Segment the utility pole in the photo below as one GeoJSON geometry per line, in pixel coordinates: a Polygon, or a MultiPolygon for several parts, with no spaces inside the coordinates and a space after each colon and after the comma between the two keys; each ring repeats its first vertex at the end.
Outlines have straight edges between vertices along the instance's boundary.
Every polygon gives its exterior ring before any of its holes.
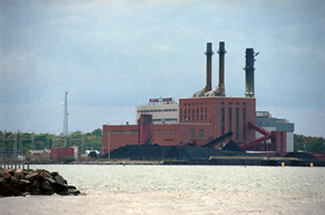
{"type": "Polygon", "coordinates": [[[55,134],[53,134],[52,144],[51,148],[55,148],[55,134]]]}
{"type": "Polygon", "coordinates": [[[63,127],[64,143],[64,147],[68,146],[67,145],[67,141],[68,129],[68,114],[67,99],[68,92],[66,90],[65,95],[65,102],[63,103],[64,107],[64,120],[63,127]]]}
{"type": "Polygon", "coordinates": [[[5,143],[6,129],[3,133],[3,140],[1,149],[0,154],[1,159],[4,159],[5,157],[5,143]]]}
{"type": "Polygon", "coordinates": [[[15,134],[14,139],[14,146],[13,157],[16,161],[17,157],[17,147],[18,137],[17,137],[19,133],[19,132],[18,130],[18,134],[15,134]]]}
{"type": "Polygon", "coordinates": [[[32,133],[31,140],[31,149],[34,150],[35,149],[34,140],[34,133],[32,133]]]}
{"type": "Polygon", "coordinates": [[[47,133],[47,149],[50,150],[49,139],[49,133],[47,133]]]}

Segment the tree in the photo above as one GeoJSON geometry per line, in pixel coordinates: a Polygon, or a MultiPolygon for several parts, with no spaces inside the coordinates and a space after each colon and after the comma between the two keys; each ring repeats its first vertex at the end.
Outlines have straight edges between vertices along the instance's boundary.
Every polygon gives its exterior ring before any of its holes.
{"type": "Polygon", "coordinates": [[[68,156],[64,158],[63,161],[65,163],[69,163],[76,160],[75,159],[73,156],[72,156],[68,156]]]}
{"type": "Polygon", "coordinates": [[[93,158],[97,158],[97,153],[95,151],[92,151],[89,153],[89,157],[93,158]]]}
{"type": "Polygon", "coordinates": [[[37,141],[35,144],[36,151],[37,150],[42,150],[46,148],[46,146],[44,142],[42,141],[37,141]]]}
{"type": "Polygon", "coordinates": [[[302,135],[300,135],[294,134],[294,151],[305,151],[304,145],[304,141],[305,137],[302,135]]]}
{"type": "Polygon", "coordinates": [[[325,147],[323,138],[315,138],[311,139],[311,140],[307,142],[306,147],[307,151],[310,152],[316,152],[320,153],[325,152],[325,147]]]}
{"type": "Polygon", "coordinates": [[[102,137],[102,129],[98,129],[100,128],[96,129],[93,131],[92,131],[91,135],[95,135],[97,137],[102,137]]]}

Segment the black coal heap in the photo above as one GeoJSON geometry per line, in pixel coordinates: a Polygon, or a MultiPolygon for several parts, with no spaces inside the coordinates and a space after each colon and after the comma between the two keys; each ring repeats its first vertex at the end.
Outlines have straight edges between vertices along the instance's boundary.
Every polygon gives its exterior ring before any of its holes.
{"type": "Polygon", "coordinates": [[[110,157],[113,159],[120,159],[143,160],[157,160],[161,159],[168,160],[208,160],[210,156],[236,156],[246,154],[245,152],[239,151],[235,151],[219,150],[212,148],[203,147],[187,146],[170,146],[148,145],[125,145],[127,146],[120,147],[112,152],[111,151],[110,157]]]}

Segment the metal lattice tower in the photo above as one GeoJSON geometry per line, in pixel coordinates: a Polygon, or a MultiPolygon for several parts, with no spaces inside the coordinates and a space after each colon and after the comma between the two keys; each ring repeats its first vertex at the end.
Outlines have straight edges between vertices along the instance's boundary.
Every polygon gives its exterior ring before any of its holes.
{"type": "Polygon", "coordinates": [[[65,102],[63,103],[64,107],[64,117],[63,128],[64,142],[64,146],[67,146],[67,142],[68,130],[68,115],[67,98],[68,92],[65,92],[65,102]]]}

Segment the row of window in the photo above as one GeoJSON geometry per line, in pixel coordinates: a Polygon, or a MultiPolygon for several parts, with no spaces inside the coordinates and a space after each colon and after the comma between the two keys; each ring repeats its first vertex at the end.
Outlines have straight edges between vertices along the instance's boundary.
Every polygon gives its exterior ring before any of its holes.
{"type": "Polygon", "coordinates": [[[154,109],[150,110],[140,110],[136,111],[139,113],[143,113],[158,112],[177,112],[177,109],[154,109]]]}
{"type": "MultiPolygon", "coordinates": [[[[199,103],[198,101],[197,103],[184,103],[184,106],[191,106],[191,105],[192,104],[192,106],[198,105],[203,105],[203,103],[203,102],[199,103]]],[[[207,102],[204,103],[206,106],[207,104],[207,102]]],[[[182,103],[181,106],[183,105],[182,103]]]]}
{"type": "Polygon", "coordinates": [[[177,121],[177,118],[166,118],[162,119],[152,119],[152,121],[157,121],[155,122],[164,121],[177,121]]]}
{"type": "Polygon", "coordinates": [[[105,132],[104,130],[103,135],[111,133],[109,134],[138,134],[138,131],[136,130],[130,130],[126,131],[120,130],[116,130],[112,131],[109,131],[105,132]]]}
{"type": "MultiPolygon", "coordinates": [[[[232,102],[229,102],[228,105],[232,105],[232,102]]],[[[243,102],[243,106],[247,105],[245,104],[247,103],[243,102]]],[[[222,105],[225,105],[225,102],[222,102],[222,105]]],[[[239,105],[239,102],[236,102],[236,105],[239,105]]]]}
{"type": "Polygon", "coordinates": [[[172,130],[154,130],[154,134],[166,134],[164,133],[169,134],[175,134],[176,135],[177,134],[177,130],[176,129],[174,130],[170,129],[172,130]]]}
{"type": "Polygon", "coordinates": [[[184,121],[188,122],[193,121],[191,122],[198,121],[203,121],[203,115],[204,117],[204,121],[207,121],[207,108],[188,108],[189,109],[183,108],[185,109],[180,109],[180,121],[182,122],[184,118],[184,121]]]}
{"type": "MultiPolygon", "coordinates": [[[[199,103],[198,101],[197,103],[184,103],[184,106],[191,106],[191,105],[192,104],[192,106],[198,105],[203,105],[203,104],[203,102],[199,103]]],[[[232,102],[228,102],[229,105],[232,105],[232,102]]],[[[238,102],[236,102],[236,106],[237,105],[241,104],[238,102]]],[[[246,102],[241,103],[243,104],[245,107],[246,103],[246,102]]],[[[222,102],[222,105],[225,105],[225,102],[222,102]]],[[[206,106],[207,104],[207,102],[204,103],[206,106]]],[[[182,103],[181,106],[183,105],[182,103]]]]}
{"type": "MultiPolygon", "coordinates": [[[[109,131],[105,132],[104,130],[103,134],[105,135],[106,134],[110,134],[108,133],[113,134],[138,134],[138,131],[136,130],[122,131],[124,130],[117,130],[115,131],[109,131]]],[[[177,130],[175,129],[176,130],[169,129],[171,130],[154,130],[154,133],[157,134],[175,134],[175,135],[177,134],[177,130]]]]}

